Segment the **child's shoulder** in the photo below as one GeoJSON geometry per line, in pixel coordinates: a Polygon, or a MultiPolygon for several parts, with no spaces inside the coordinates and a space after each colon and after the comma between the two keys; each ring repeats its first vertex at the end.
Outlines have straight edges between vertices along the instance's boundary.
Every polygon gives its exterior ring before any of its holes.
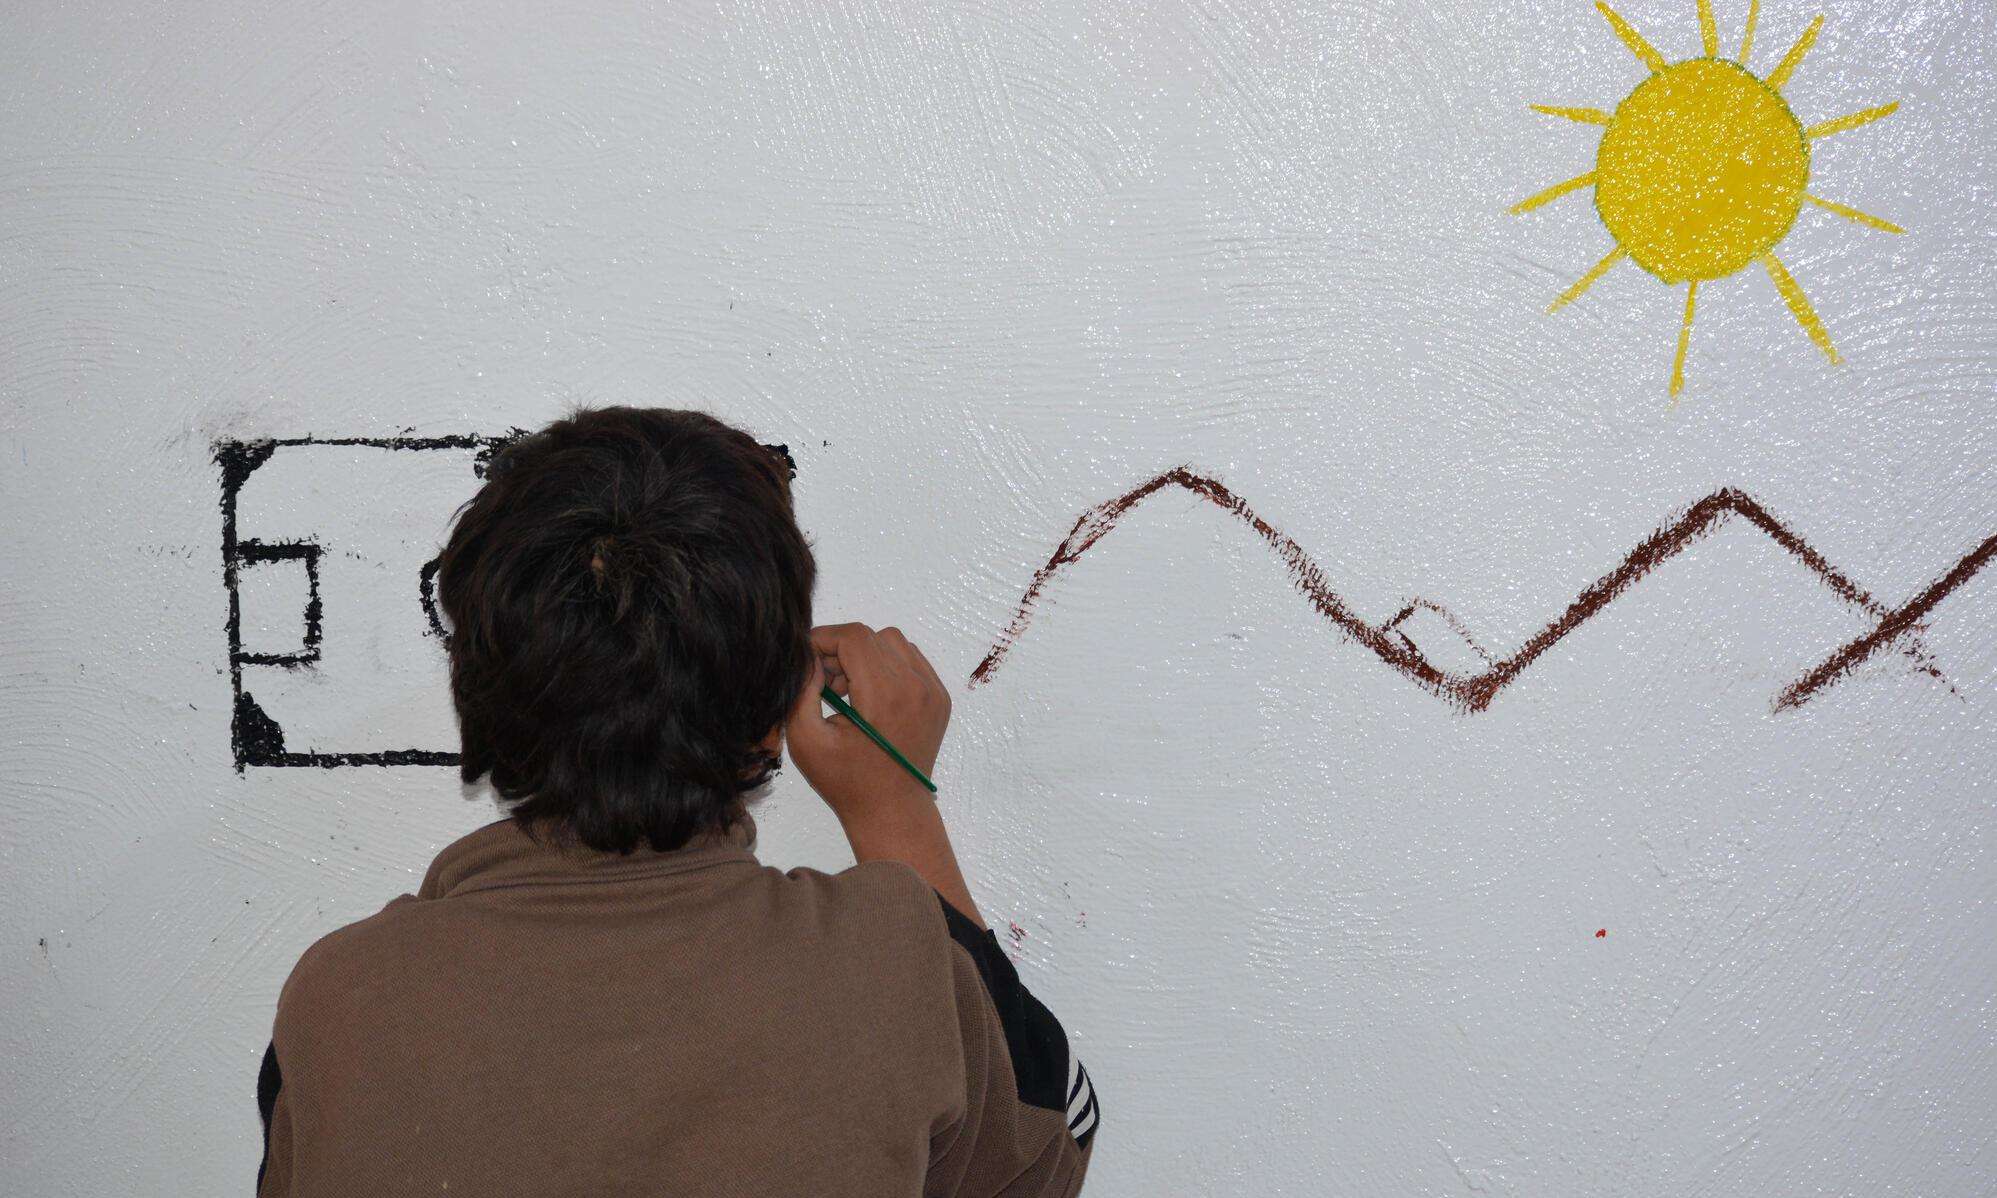
{"type": "Polygon", "coordinates": [[[857,863],[836,873],[805,866],[794,867],[779,873],[785,885],[819,901],[855,907],[910,908],[935,908],[939,901],[933,888],[908,864],[893,860],[874,860],[857,863]]]}
{"type": "Polygon", "coordinates": [[[371,976],[380,971],[387,955],[383,951],[384,943],[399,940],[399,929],[414,909],[429,905],[406,893],[393,898],[377,912],[323,933],[302,952],[281,987],[277,1008],[279,1027],[301,1019],[319,1023],[327,1004],[336,1004],[349,995],[372,993],[371,976]]]}
{"type": "Polygon", "coordinates": [[[830,930],[840,930],[870,940],[886,939],[905,947],[913,943],[927,944],[940,954],[950,938],[938,893],[910,866],[900,861],[876,860],[856,864],[838,872],[827,872],[808,867],[769,872],[782,879],[780,885],[800,907],[808,910],[830,930]]]}

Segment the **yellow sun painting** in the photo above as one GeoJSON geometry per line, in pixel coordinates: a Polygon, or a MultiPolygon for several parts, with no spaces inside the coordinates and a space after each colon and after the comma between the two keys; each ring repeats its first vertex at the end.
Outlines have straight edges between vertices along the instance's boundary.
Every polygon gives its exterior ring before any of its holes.
{"type": "Polygon", "coordinates": [[[1610,113],[1594,108],[1534,104],[1534,111],[1604,128],[1593,170],[1543,190],[1511,207],[1512,214],[1526,213],[1570,193],[1592,186],[1598,215],[1616,243],[1613,249],[1552,302],[1549,312],[1567,306],[1626,257],[1667,284],[1686,284],[1687,291],[1669,388],[1674,403],[1682,387],[1699,286],[1757,263],[1767,272],[1799,326],[1835,365],[1840,359],[1824,323],[1775,252],[1806,203],[1872,229],[1900,234],[1899,225],[1809,192],[1811,142],[1869,124],[1896,111],[1897,101],[1804,127],[1781,93],[1811,48],[1825,19],[1817,15],[1767,76],[1756,76],[1748,67],[1759,14],[1759,0],[1751,0],[1738,58],[1721,57],[1711,0],[1697,0],[1704,55],[1671,63],[1607,3],[1596,2],[1617,37],[1651,73],[1610,113]]]}

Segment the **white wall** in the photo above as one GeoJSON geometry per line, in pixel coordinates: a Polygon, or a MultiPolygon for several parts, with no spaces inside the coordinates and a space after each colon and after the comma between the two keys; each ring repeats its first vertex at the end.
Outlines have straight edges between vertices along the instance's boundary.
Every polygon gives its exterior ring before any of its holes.
{"type": "MultiPolygon", "coordinates": [[[[1905,226],[1898,237],[1807,210],[1780,249],[1846,358],[1829,366],[1755,269],[1705,286],[1678,405],[1664,390],[1684,297],[1626,264],[1557,316],[1546,304],[1612,245],[1584,194],[1514,217],[1509,204],[1588,167],[1599,130],[1530,113],[1528,102],[1613,107],[1644,71],[1585,3],[1243,0],[1190,3],[309,4],[7,5],[0,22],[0,1159],[9,1195],[246,1193],[260,1150],[252,1087],[279,983],[307,943],[414,887],[435,849],[494,814],[444,767],[234,768],[218,443],[231,439],[439,437],[538,426],[571,400],[705,407],[793,450],[823,572],[820,615],[904,626],[961,685],[939,779],[980,902],[1085,1050],[1106,1107],[1090,1194],[1980,1195],[1997,1185],[1996,567],[1954,585],[1918,628],[1788,711],[1776,695],[1997,534],[1996,5],[1838,0],[1786,96],[1808,123],[1898,98],[1891,119],[1817,143],[1812,187],[1905,226]],[[1510,654],[1661,525],[1724,486],[1742,489],[1877,602],[1869,611],[1738,516],[1673,556],[1466,714],[1321,617],[1254,532],[1181,489],[1158,493],[1048,583],[1029,627],[987,685],[967,680],[1080,512],[1182,462],[1219,479],[1312,557],[1355,617],[1377,626],[1418,595],[1446,606],[1491,654],[1510,654]]],[[[320,543],[324,657],[311,668],[241,667],[296,749],[454,748],[443,668],[413,586],[474,478],[467,453],[287,448],[243,486],[239,536],[320,543]]],[[[841,867],[837,828],[791,778],[761,806],[764,860],[841,867]]],[[[246,637],[297,642],[300,573],[243,578],[246,637]]],[[[1675,61],[1698,50],[1694,0],[1628,0],[1621,10],[1675,61]]],[[[1816,7],[1763,0],[1754,66],[1768,71],[1816,7]]],[[[1404,629],[1431,660],[1475,665],[1468,645],[1426,611],[1404,629]]],[[[1718,30],[1734,46],[1747,5],[1724,0],[1718,30]]]]}

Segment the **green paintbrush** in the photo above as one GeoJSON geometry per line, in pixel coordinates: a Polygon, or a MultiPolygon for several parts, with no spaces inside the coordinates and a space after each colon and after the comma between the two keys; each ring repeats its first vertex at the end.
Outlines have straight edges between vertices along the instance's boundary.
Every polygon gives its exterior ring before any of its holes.
{"type": "Polygon", "coordinates": [[[860,715],[854,708],[839,696],[828,685],[821,689],[821,698],[839,714],[849,719],[895,761],[932,793],[938,792],[936,785],[860,715]]]}

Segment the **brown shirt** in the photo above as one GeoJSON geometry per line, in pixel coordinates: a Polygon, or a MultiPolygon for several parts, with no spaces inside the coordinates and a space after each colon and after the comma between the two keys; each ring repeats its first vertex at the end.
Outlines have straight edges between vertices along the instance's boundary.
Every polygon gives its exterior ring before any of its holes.
{"type": "Polygon", "coordinates": [[[454,842],[437,856],[417,893],[322,938],[305,952],[282,990],[258,1091],[267,1140],[259,1196],[494,1195],[1075,1195],[1083,1182],[1098,1118],[1093,1088],[1052,1015],[1026,992],[991,932],[969,923],[904,864],[872,861],[836,874],[761,866],[753,854],[753,823],[669,853],[603,854],[544,845],[504,818],[454,842]]]}

